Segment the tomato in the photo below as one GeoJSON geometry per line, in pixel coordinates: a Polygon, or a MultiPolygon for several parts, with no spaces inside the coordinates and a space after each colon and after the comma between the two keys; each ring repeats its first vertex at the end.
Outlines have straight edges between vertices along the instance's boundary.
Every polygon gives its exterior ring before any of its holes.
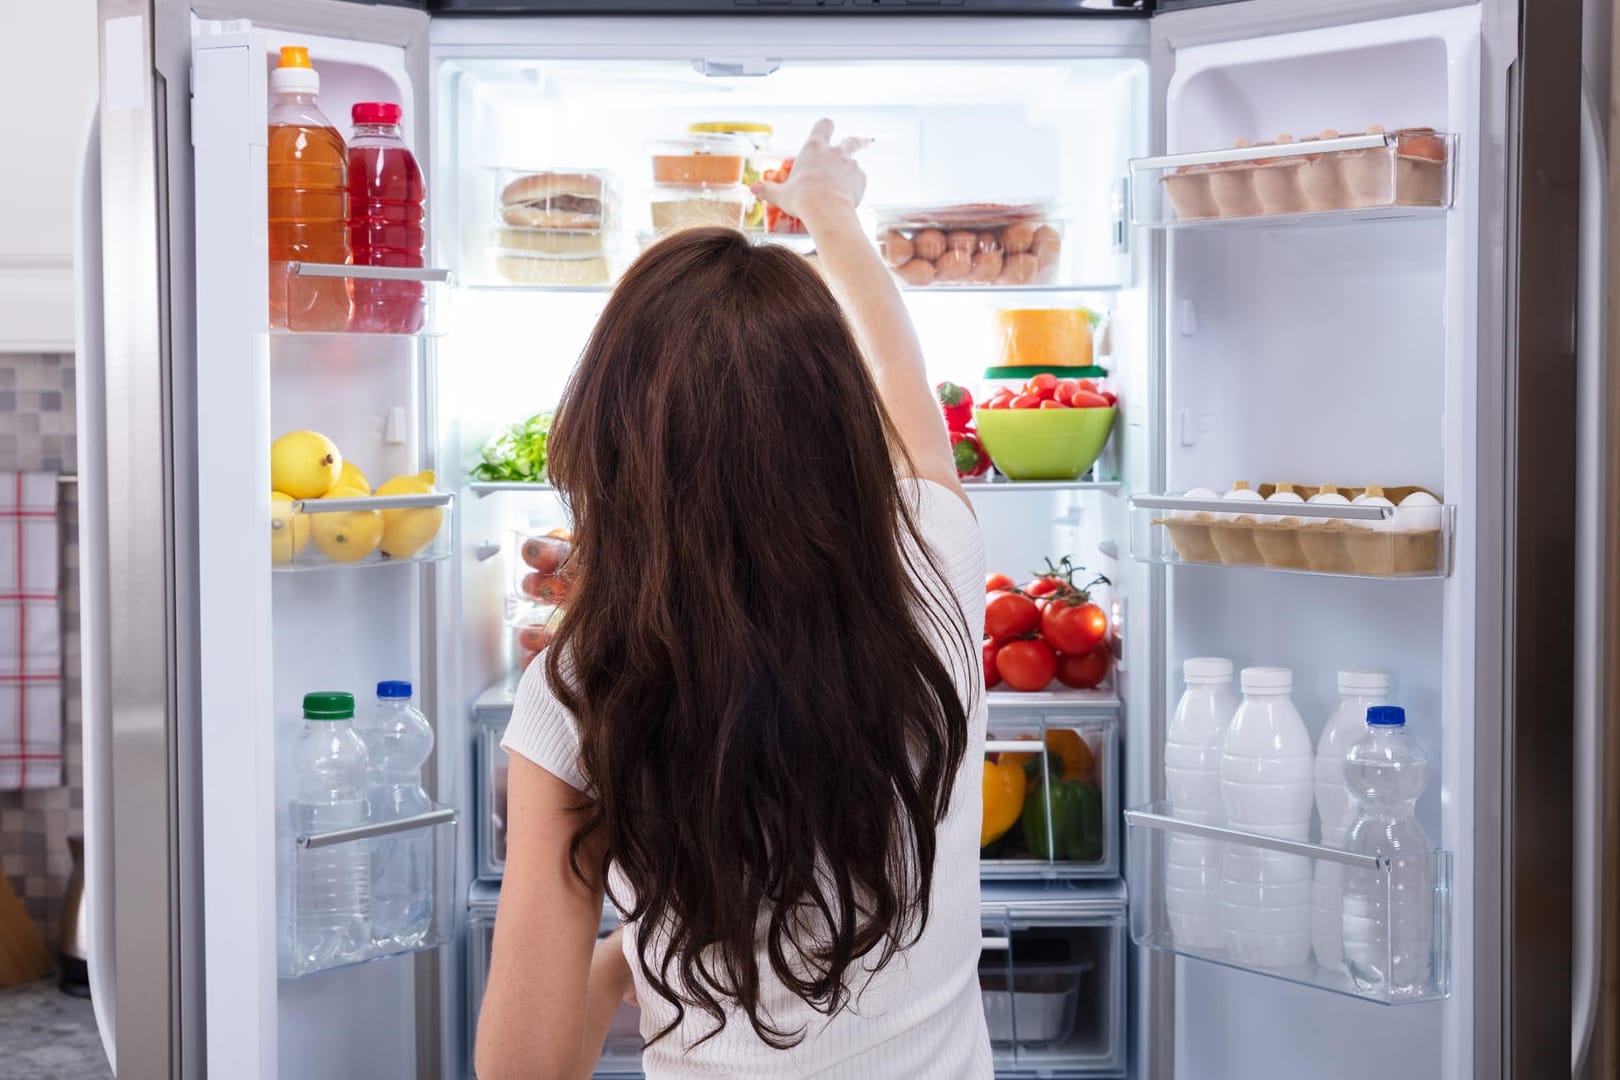
{"type": "Polygon", "coordinates": [[[521,583],[521,589],[524,595],[536,600],[551,603],[562,603],[566,597],[568,589],[566,579],[556,574],[548,574],[537,572],[532,572],[525,575],[521,583]]]}
{"type": "Polygon", "coordinates": [[[529,537],[524,540],[521,549],[521,556],[524,563],[535,571],[548,574],[556,571],[568,554],[569,545],[561,539],[549,537],[529,537]]]}
{"type": "Polygon", "coordinates": [[[1013,690],[1028,691],[1041,690],[1049,684],[1055,676],[1057,668],[1057,657],[1044,642],[1037,640],[1016,640],[1003,645],[996,656],[996,668],[1001,677],[1013,690]]]}
{"type": "Polygon", "coordinates": [[[1100,646],[1087,653],[1079,655],[1065,654],[1057,658],[1056,678],[1066,686],[1077,689],[1093,689],[1100,685],[1107,676],[1111,665],[1111,656],[1106,646],[1100,646]]]}
{"type": "Polygon", "coordinates": [[[1034,394],[1042,400],[1051,400],[1055,393],[1058,381],[1055,376],[1046,371],[1033,376],[1026,385],[1025,394],[1034,394]]]}
{"type": "Polygon", "coordinates": [[[1028,409],[1037,408],[1041,402],[1041,398],[1037,395],[1028,393],[1024,393],[1017,396],[1012,399],[1010,407],[1016,409],[1028,409]]]}
{"type": "Polygon", "coordinates": [[[983,406],[988,409],[1000,409],[1009,407],[1016,396],[1012,390],[1003,388],[996,391],[983,406]]]}
{"type": "Polygon", "coordinates": [[[1106,635],[1108,624],[1106,615],[1097,604],[1089,602],[1075,603],[1067,599],[1057,599],[1047,605],[1041,615],[1041,633],[1048,643],[1060,653],[1078,655],[1088,653],[1097,647],[1106,635]]]}
{"type": "Polygon", "coordinates": [[[1029,633],[1035,629],[1039,622],[1040,615],[1035,603],[1028,598],[1012,592],[998,592],[987,595],[986,605],[985,630],[986,635],[999,641],[1029,633]]]}
{"type": "Polygon", "coordinates": [[[1067,404],[1078,387],[1076,380],[1065,379],[1058,381],[1055,393],[1054,399],[1067,404]]]}
{"type": "Polygon", "coordinates": [[[1109,391],[1102,391],[1101,395],[1109,406],[1113,406],[1117,404],[1117,396],[1113,393],[1109,391]]]}
{"type": "Polygon", "coordinates": [[[1040,408],[1045,409],[1062,409],[1066,410],[1070,408],[1069,404],[1053,399],[1049,400],[1043,400],[1040,404],[1040,408]]]}
{"type": "Polygon", "coordinates": [[[1092,393],[1099,393],[1095,380],[1088,378],[1080,379],[1076,384],[1076,389],[1092,393]]]}
{"type": "Polygon", "coordinates": [[[1041,576],[1034,579],[1024,586],[1022,591],[1029,595],[1038,599],[1052,596],[1065,588],[1066,584],[1059,579],[1045,576],[1041,576]]]}
{"type": "Polygon", "coordinates": [[[1015,584],[1009,576],[999,573],[987,574],[986,583],[986,593],[1012,590],[1015,584]]]}
{"type": "Polygon", "coordinates": [[[1093,408],[1106,407],[1111,404],[1103,395],[1083,390],[1078,390],[1071,399],[1071,405],[1076,408],[1093,408]]]}
{"type": "Polygon", "coordinates": [[[537,653],[544,649],[552,640],[553,634],[551,627],[544,625],[528,625],[517,629],[517,643],[520,650],[537,653]]]}
{"type": "Polygon", "coordinates": [[[985,638],[982,644],[982,652],[984,671],[985,686],[987,690],[999,684],[1001,680],[996,664],[996,657],[1000,647],[991,638],[985,638]]]}

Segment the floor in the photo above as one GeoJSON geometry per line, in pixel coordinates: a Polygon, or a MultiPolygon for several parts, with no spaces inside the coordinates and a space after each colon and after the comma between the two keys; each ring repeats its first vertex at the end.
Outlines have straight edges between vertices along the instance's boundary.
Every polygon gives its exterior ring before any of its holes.
{"type": "Polygon", "coordinates": [[[72,996],[59,991],[54,978],[0,989],[0,1059],[4,1059],[4,1076],[9,1080],[110,1080],[112,1074],[105,1057],[89,999],[72,996]]]}

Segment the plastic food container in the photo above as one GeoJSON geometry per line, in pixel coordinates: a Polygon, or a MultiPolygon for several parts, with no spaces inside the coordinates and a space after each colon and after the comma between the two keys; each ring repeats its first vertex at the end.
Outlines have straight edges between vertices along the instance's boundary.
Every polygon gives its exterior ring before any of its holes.
{"type": "Polygon", "coordinates": [[[660,185],[688,185],[711,186],[737,185],[742,182],[746,163],[754,151],[754,145],[747,139],[736,135],[712,133],[694,133],[684,137],[657,141],[649,145],[653,183],[660,185]]]}
{"type": "Polygon", "coordinates": [[[898,278],[909,286],[962,285],[1015,287],[1047,284],[1056,279],[1062,253],[1063,225],[1047,201],[1016,204],[963,204],[915,207],[892,207],[879,211],[878,241],[886,261],[898,278]]]}
{"type": "Polygon", "coordinates": [[[1044,368],[1091,366],[1093,358],[1093,328],[1096,316],[1084,307],[1005,309],[996,313],[1001,348],[997,366],[1044,368]]]}
{"type": "Polygon", "coordinates": [[[612,173],[598,169],[523,170],[504,168],[497,170],[495,219],[505,225],[531,229],[595,232],[611,231],[618,226],[618,185],[612,173]]]}
{"type": "Polygon", "coordinates": [[[753,197],[748,189],[740,185],[715,187],[662,186],[653,188],[649,203],[653,232],[660,234],[691,227],[710,226],[742,228],[753,197]]]}
{"type": "Polygon", "coordinates": [[[988,402],[1000,389],[1007,389],[1016,394],[1021,392],[1032,375],[1039,373],[1048,373],[1060,380],[1091,380],[1099,391],[1113,391],[1108,370],[1099,366],[1072,367],[1056,366],[1032,366],[1026,367],[996,366],[985,369],[977,400],[981,403],[988,402]]]}
{"type": "MultiPolygon", "coordinates": [[[[769,149],[773,131],[771,125],[762,123],[727,121],[691,123],[688,130],[693,134],[708,135],[727,135],[746,139],[753,149],[743,164],[742,184],[749,186],[760,180],[766,168],[773,167],[781,160],[769,149]]],[[[751,200],[744,223],[750,229],[764,227],[765,209],[763,202],[756,198],[751,200]]]]}

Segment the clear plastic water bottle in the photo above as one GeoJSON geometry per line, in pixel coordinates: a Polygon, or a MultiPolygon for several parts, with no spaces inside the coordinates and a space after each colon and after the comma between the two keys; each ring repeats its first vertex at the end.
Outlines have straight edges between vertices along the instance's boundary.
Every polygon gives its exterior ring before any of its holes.
{"type": "MultiPolygon", "coordinates": [[[[1186,689],[1168,725],[1164,755],[1165,787],[1173,815],[1190,821],[1218,825],[1226,821],[1221,799],[1220,762],[1224,737],[1239,703],[1233,687],[1234,664],[1229,658],[1198,657],[1183,661],[1186,689]]],[[[1206,838],[1173,832],[1166,838],[1165,899],[1171,934],[1178,945],[1195,948],[1219,948],[1222,943],[1218,912],[1223,844],[1206,838]]]]}
{"type": "MultiPolygon", "coordinates": [[[[1314,753],[1308,731],[1291,700],[1292,674],[1288,668],[1244,668],[1240,676],[1243,700],[1224,737],[1220,768],[1222,801],[1229,827],[1292,840],[1307,840],[1313,796],[1314,753]]],[[[1257,966],[1279,968],[1306,963],[1310,954],[1312,863],[1307,857],[1249,845],[1227,843],[1223,854],[1220,893],[1220,924],[1225,948],[1234,960],[1257,966]]]]}
{"type": "MultiPolygon", "coordinates": [[[[367,819],[365,746],[353,729],[354,699],[349,693],[326,692],[305,694],[303,723],[289,751],[294,788],[290,805],[291,830],[295,836],[316,834],[363,825],[367,819]]],[[[296,848],[292,942],[295,965],[304,971],[362,958],[370,952],[370,850],[368,840],[359,840],[326,846],[296,848]]]]}
{"type": "Polygon", "coordinates": [[[1432,844],[1415,816],[1415,805],[1426,785],[1429,763],[1405,730],[1405,710],[1398,706],[1374,706],[1367,711],[1366,733],[1348,752],[1346,772],[1348,788],[1360,801],[1359,811],[1346,836],[1345,850],[1389,859],[1389,872],[1346,867],[1343,885],[1343,957],[1346,970],[1359,989],[1375,991],[1397,998],[1426,992],[1432,984],[1434,940],[1433,906],[1434,896],[1432,844]]]}
{"type": "MultiPolygon", "coordinates": [[[[367,795],[373,821],[386,821],[431,811],[432,803],[421,784],[421,769],[433,750],[434,736],[426,717],[412,705],[412,684],[407,681],[390,680],[378,683],[376,705],[356,722],[356,730],[365,744],[367,756],[367,795]]],[[[424,829],[376,837],[371,842],[371,934],[381,948],[410,948],[423,943],[432,925],[433,830],[424,829]]]]}
{"type": "MultiPolygon", "coordinates": [[[[1367,709],[1387,702],[1390,680],[1386,672],[1366,670],[1341,670],[1338,674],[1339,702],[1318,739],[1315,762],[1316,807],[1321,826],[1321,843],[1340,849],[1356,811],[1356,801],[1346,784],[1345,769],[1349,748],[1365,734],[1367,709]]],[[[1323,859],[1316,862],[1313,889],[1312,944],[1317,964],[1337,971],[1342,965],[1342,878],[1345,865],[1323,859]]]]}

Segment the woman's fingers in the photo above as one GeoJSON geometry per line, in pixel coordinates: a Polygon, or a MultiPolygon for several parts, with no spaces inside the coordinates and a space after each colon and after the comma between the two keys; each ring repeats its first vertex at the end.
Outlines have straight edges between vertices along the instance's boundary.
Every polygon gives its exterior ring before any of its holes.
{"type": "Polygon", "coordinates": [[[833,123],[830,118],[822,118],[815,123],[807,140],[807,144],[816,143],[823,145],[830,145],[831,136],[833,131],[833,123]]]}
{"type": "Polygon", "coordinates": [[[852,156],[869,146],[871,142],[871,138],[859,137],[848,137],[841,141],[837,149],[847,156],[852,156]]]}

